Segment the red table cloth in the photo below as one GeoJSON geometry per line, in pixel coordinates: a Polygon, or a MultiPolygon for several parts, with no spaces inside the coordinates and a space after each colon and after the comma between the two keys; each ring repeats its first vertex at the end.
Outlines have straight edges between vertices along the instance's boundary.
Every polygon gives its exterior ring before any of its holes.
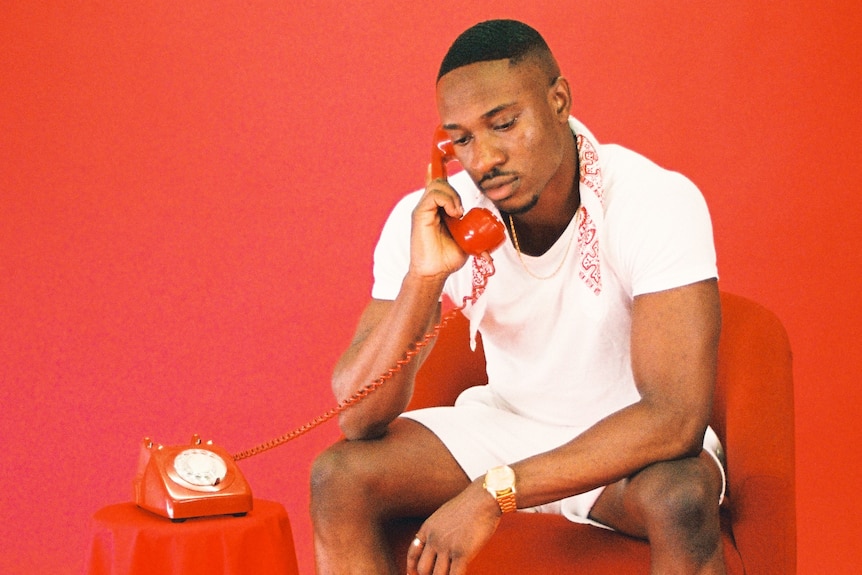
{"type": "Polygon", "coordinates": [[[107,506],[94,514],[91,529],[91,541],[86,560],[85,575],[219,575],[298,575],[295,553],[289,516],[280,503],[255,499],[252,510],[244,517],[225,516],[190,519],[182,523],[174,523],[170,520],[141,509],[131,502],[107,506]]]}

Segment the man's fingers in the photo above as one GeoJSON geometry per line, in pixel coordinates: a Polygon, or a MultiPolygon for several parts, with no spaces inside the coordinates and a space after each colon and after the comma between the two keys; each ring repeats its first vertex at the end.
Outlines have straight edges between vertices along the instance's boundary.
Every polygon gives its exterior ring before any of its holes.
{"type": "Polygon", "coordinates": [[[425,543],[422,537],[417,532],[417,534],[411,543],[408,550],[407,557],[407,571],[408,575],[418,575],[418,563],[424,549],[425,543]]]}
{"type": "Polygon", "coordinates": [[[450,562],[448,556],[441,555],[437,554],[435,558],[434,568],[433,575],[450,575],[450,562]]]}
{"type": "Polygon", "coordinates": [[[457,559],[452,560],[449,568],[448,575],[467,575],[467,570],[468,562],[459,558],[455,558],[457,559]]]}
{"type": "Polygon", "coordinates": [[[429,547],[426,543],[423,548],[417,564],[417,573],[420,575],[437,575],[438,572],[434,569],[438,558],[436,553],[433,548],[429,547]]]}

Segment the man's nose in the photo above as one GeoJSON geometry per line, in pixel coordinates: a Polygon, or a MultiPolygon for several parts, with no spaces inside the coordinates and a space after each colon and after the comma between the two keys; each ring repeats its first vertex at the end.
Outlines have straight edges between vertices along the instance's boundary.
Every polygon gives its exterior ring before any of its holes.
{"type": "Polygon", "coordinates": [[[474,143],[473,152],[471,160],[471,169],[477,173],[484,174],[501,165],[505,162],[505,155],[502,150],[492,139],[486,138],[475,138],[474,143]]]}

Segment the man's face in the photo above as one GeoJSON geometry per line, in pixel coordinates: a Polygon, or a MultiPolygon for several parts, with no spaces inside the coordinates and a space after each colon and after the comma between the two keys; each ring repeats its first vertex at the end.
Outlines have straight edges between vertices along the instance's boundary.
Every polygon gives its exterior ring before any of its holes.
{"type": "MultiPolygon", "coordinates": [[[[476,63],[453,70],[442,77],[437,86],[437,104],[442,124],[453,141],[457,158],[484,194],[502,211],[515,214],[530,211],[538,202],[543,192],[559,170],[563,155],[563,137],[573,138],[567,126],[568,100],[561,103],[559,88],[538,65],[529,59],[515,66],[504,60],[476,63]]],[[[571,186],[571,180],[563,185],[571,186]]]]}

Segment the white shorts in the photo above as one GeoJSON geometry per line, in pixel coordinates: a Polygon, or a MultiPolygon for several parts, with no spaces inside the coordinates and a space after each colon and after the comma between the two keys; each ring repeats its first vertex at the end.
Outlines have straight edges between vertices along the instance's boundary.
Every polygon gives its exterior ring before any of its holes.
{"type": "MultiPolygon", "coordinates": [[[[582,429],[550,425],[534,421],[513,413],[478,403],[472,402],[466,405],[427,408],[405,413],[401,416],[418,422],[433,432],[444,444],[467,475],[471,481],[483,475],[492,467],[516,462],[563,445],[581,433],[582,429]]],[[[571,521],[609,528],[589,518],[589,513],[605,487],[600,487],[590,491],[547,504],[518,511],[562,515],[571,521]]],[[[723,501],[726,489],[726,477],[724,453],[719,438],[711,428],[707,428],[703,447],[715,461],[721,472],[723,484],[719,504],[723,501]]]]}

